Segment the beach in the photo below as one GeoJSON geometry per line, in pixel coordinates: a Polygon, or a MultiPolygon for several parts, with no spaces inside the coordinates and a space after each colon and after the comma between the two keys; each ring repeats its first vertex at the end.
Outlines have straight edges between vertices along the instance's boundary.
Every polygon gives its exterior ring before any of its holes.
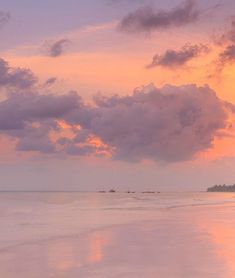
{"type": "Polygon", "coordinates": [[[20,193],[6,192],[0,194],[0,277],[9,278],[69,277],[100,278],[112,277],[119,278],[161,277],[165,278],[178,277],[202,277],[225,278],[235,277],[235,225],[234,221],[235,211],[235,193],[211,193],[201,192],[148,194],[136,193],[107,193],[47,192],[24,192],[20,193]]]}

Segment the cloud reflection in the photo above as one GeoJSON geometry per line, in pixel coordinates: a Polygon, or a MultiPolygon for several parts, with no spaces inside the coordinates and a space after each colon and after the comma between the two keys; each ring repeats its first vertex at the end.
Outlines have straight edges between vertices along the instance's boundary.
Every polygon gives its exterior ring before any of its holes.
{"type": "Polygon", "coordinates": [[[56,276],[65,274],[68,275],[82,271],[82,268],[88,266],[90,267],[95,264],[102,263],[102,261],[105,256],[105,248],[112,243],[112,237],[111,232],[107,231],[96,231],[89,234],[83,239],[79,238],[77,243],[76,238],[70,239],[51,241],[48,245],[47,255],[48,261],[48,267],[56,276]]]}

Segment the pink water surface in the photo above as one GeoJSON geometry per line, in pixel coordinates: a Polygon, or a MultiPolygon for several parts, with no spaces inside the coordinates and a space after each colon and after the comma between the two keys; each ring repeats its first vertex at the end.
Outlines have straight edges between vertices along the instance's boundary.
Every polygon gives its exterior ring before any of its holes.
{"type": "Polygon", "coordinates": [[[203,277],[224,278],[235,277],[235,194],[203,193],[121,194],[75,193],[6,193],[0,195],[0,277],[7,278],[77,277],[86,278],[138,278],[142,277],[151,278],[203,277]]]}

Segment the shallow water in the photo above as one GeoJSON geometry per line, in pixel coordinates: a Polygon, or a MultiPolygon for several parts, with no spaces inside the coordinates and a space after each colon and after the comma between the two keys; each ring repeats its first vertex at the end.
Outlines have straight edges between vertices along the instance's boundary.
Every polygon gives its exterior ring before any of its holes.
{"type": "Polygon", "coordinates": [[[159,194],[89,193],[28,193],[0,193],[0,277],[8,278],[65,277],[103,278],[116,277],[135,278],[144,277],[148,278],[207,277],[235,277],[235,193],[163,193],[159,194]]]}

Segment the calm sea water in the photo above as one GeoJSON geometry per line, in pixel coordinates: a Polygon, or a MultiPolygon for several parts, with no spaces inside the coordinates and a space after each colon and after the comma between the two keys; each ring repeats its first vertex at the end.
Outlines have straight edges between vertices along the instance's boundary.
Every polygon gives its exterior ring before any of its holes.
{"type": "Polygon", "coordinates": [[[107,278],[111,277],[122,278],[145,278],[209,277],[218,278],[235,277],[235,193],[163,193],[159,194],[89,193],[25,193],[0,193],[0,277],[7,278],[39,278],[56,277],[107,278]]]}

